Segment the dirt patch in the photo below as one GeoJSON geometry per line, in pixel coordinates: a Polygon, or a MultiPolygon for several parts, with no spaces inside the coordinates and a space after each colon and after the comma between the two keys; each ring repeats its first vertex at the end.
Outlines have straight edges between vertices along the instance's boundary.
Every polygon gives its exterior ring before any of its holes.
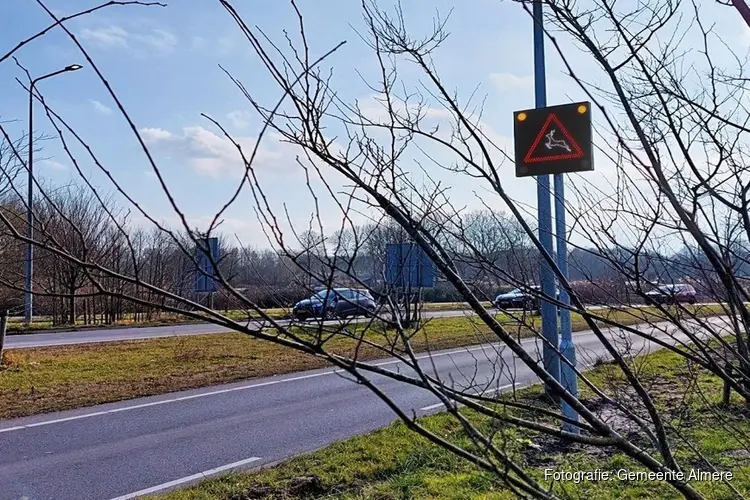
{"type": "Polygon", "coordinates": [[[740,449],[730,450],[724,453],[726,456],[732,458],[741,463],[746,463],[750,462],[750,450],[742,448],[744,449],[740,449]]]}
{"type": "Polygon", "coordinates": [[[254,485],[243,492],[232,495],[228,500],[255,500],[271,498],[314,498],[326,493],[330,490],[324,484],[321,478],[315,474],[311,476],[300,476],[291,478],[282,485],[276,487],[265,484],[254,485]]]}
{"type": "Polygon", "coordinates": [[[576,443],[564,442],[555,437],[547,435],[540,435],[535,437],[533,445],[526,447],[522,453],[524,461],[528,466],[536,468],[554,468],[563,463],[565,456],[572,454],[585,454],[597,460],[604,460],[611,455],[610,451],[606,448],[576,443]]]}
{"type": "MultiPolygon", "coordinates": [[[[584,454],[594,459],[602,461],[606,460],[611,454],[611,448],[562,441],[556,437],[544,434],[535,435],[534,441],[524,448],[522,453],[525,463],[533,467],[554,467],[561,464],[566,456],[572,454],[584,454]]],[[[581,401],[594,413],[617,432],[623,435],[632,442],[646,444],[646,439],[640,434],[638,425],[616,406],[600,399],[585,399],[581,401]]]]}

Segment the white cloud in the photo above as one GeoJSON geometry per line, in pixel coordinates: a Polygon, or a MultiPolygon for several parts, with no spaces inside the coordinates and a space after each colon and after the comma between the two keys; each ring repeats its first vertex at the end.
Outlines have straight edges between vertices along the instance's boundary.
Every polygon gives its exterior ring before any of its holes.
{"type": "Polygon", "coordinates": [[[217,52],[221,55],[225,55],[229,53],[233,50],[235,45],[233,40],[228,37],[222,37],[217,40],[217,52]]]}
{"type": "MultiPolygon", "coordinates": [[[[218,228],[219,233],[229,236],[236,234],[244,241],[247,239],[262,244],[263,240],[257,238],[260,231],[260,226],[256,217],[239,217],[227,216],[220,219],[222,221],[218,228]]],[[[160,225],[171,228],[183,228],[183,222],[181,218],[174,213],[160,214],[148,212],[160,225]]],[[[213,221],[215,214],[207,215],[186,214],[185,217],[189,227],[194,228],[207,229],[213,221]]],[[[154,223],[139,213],[131,216],[129,220],[136,227],[148,230],[154,228],[154,223]]]]}
{"type": "Polygon", "coordinates": [[[44,166],[49,168],[53,170],[62,171],[67,170],[67,166],[57,161],[49,159],[48,159],[41,162],[44,166]]]}
{"type": "MultiPolygon", "coordinates": [[[[438,121],[443,120],[450,122],[455,122],[455,114],[444,107],[433,107],[421,106],[411,102],[407,104],[402,101],[395,101],[390,104],[397,116],[414,118],[419,112],[423,119],[431,120],[431,124],[438,121]]],[[[373,122],[387,125],[390,121],[390,112],[388,108],[388,104],[379,97],[374,95],[358,100],[359,111],[364,118],[373,122]]]]}
{"type": "Polygon", "coordinates": [[[176,36],[169,31],[158,29],[153,29],[149,32],[132,36],[134,39],[153,48],[166,53],[172,52],[176,47],[178,40],[176,36]]]}
{"type": "Polygon", "coordinates": [[[173,134],[166,130],[159,128],[151,128],[147,127],[141,129],[140,132],[145,142],[150,143],[148,142],[154,143],[155,142],[169,140],[174,138],[173,134]]]}
{"type": "Polygon", "coordinates": [[[79,34],[79,38],[97,45],[104,47],[127,47],[128,45],[127,39],[130,33],[117,26],[111,26],[96,29],[84,28],[79,34]]]}
{"type": "MultiPolygon", "coordinates": [[[[146,143],[175,158],[183,159],[199,174],[216,178],[228,176],[237,177],[244,173],[245,167],[239,151],[232,141],[201,126],[184,127],[179,135],[159,128],[145,128],[140,131],[146,143]]],[[[269,170],[283,169],[292,163],[296,154],[294,146],[279,142],[277,137],[268,135],[264,144],[259,148],[254,161],[255,166],[269,170]],[[274,145],[269,148],[268,143],[274,145]]],[[[246,156],[250,155],[256,144],[256,139],[252,137],[237,137],[236,140],[246,156]]]]}
{"type": "MultiPolygon", "coordinates": [[[[471,156],[479,167],[486,171],[490,169],[486,158],[476,141],[458,139],[454,134],[457,119],[453,112],[443,107],[423,107],[420,111],[424,118],[421,129],[433,131],[431,136],[453,146],[455,150],[426,137],[417,137],[414,144],[408,148],[409,153],[403,155],[399,168],[420,187],[426,174],[432,182],[439,183],[446,196],[454,207],[464,207],[468,210],[483,208],[485,202],[501,209],[506,208],[498,195],[489,191],[490,185],[485,181],[474,176],[479,172],[473,167],[468,167],[468,173],[456,172],[467,166],[461,155],[471,156]]],[[[501,180],[502,186],[512,199],[523,204],[534,204],[536,188],[533,179],[516,179],[512,159],[514,155],[513,139],[477,113],[466,116],[481,133],[486,151],[501,180]]],[[[359,99],[360,111],[367,118],[376,122],[387,123],[389,111],[373,97],[359,99]]],[[[408,111],[413,116],[417,110],[416,106],[397,103],[396,112],[402,116],[408,111]]],[[[378,140],[380,132],[370,128],[367,135],[378,140]]],[[[387,142],[389,137],[380,137],[387,142]]],[[[425,189],[433,189],[433,185],[425,189]]]]}
{"type": "Polygon", "coordinates": [[[225,56],[231,53],[236,47],[238,43],[232,36],[223,36],[216,38],[208,38],[201,36],[192,36],[190,44],[190,50],[213,55],[225,56]]]}
{"type": "Polygon", "coordinates": [[[79,38],[102,48],[132,49],[140,52],[145,51],[166,54],[173,52],[177,46],[178,38],[172,33],[166,30],[153,28],[147,31],[129,31],[119,26],[111,25],[106,27],[94,28],[85,28],[79,32],[79,38]]]}
{"type": "MultiPolygon", "coordinates": [[[[492,73],[489,77],[496,91],[500,93],[514,92],[519,93],[525,93],[532,96],[534,92],[534,80],[533,76],[529,75],[520,76],[512,73],[503,72],[501,73],[492,73]]],[[[548,74],[546,77],[546,88],[548,101],[554,101],[569,102],[568,94],[572,91],[578,92],[577,85],[565,85],[562,80],[548,74]]]]}
{"type": "Polygon", "coordinates": [[[207,42],[205,38],[199,36],[195,36],[192,38],[191,45],[191,49],[194,50],[201,50],[206,48],[207,46],[207,42]]]}
{"type": "Polygon", "coordinates": [[[89,101],[96,111],[103,114],[110,114],[112,113],[112,109],[107,106],[96,100],[91,99],[89,101]]]}
{"type": "Polygon", "coordinates": [[[742,33],[740,37],[740,45],[744,47],[746,49],[750,49],[750,29],[743,29],[742,33]]]}
{"type": "Polygon", "coordinates": [[[247,128],[250,124],[251,113],[241,110],[236,110],[228,113],[227,118],[231,121],[232,125],[238,128],[247,128]]]}
{"type": "Polygon", "coordinates": [[[490,75],[490,79],[498,91],[533,90],[534,81],[532,76],[520,76],[506,72],[501,73],[494,73],[490,75]]]}
{"type": "MultiPolygon", "coordinates": [[[[400,102],[393,105],[396,114],[403,117],[408,115],[413,116],[419,111],[423,117],[422,129],[428,129],[439,124],[439,131],[433,135],[440,137],[448,143],[455,139],[451,137],[451,132],[457,123],[456,113],[444,107],[423,107],[419,109],[411,103],[408,107],[400,102]]],[[[497,148],[510,154],[512,151],[513,143],[512,139],[500,133],[485,120],[476,115],[470,113],[465,116],[477,126],[487,139],[491,141],[497,148]]],[[[377,123],[389,123],[389,113],[386,107],[373,96],[360,100],[360,112],[364,117],[377,123]]],[[[463,146],[468,147],[469,143],[463,146]]]]}

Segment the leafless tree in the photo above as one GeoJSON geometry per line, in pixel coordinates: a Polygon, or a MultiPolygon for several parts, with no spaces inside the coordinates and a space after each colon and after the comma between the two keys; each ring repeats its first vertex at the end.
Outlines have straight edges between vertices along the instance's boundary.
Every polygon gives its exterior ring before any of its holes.
{"type": "MultiPolygon", "coordinates": [[[[299,149],[299,165],[315,203],[311,220],[303,228],[283,223],[290,218],[272,209],[255,164],[257,149],[241,147],[217,120],[205,116],[236,148],[246,167],[231,206],[243,186],[252,193],[255,210],[275,250],[262,252],[240,245],[232,258],[245,263],[240,270],[213,262],[222,292],[247,312],[247,321],[239,321],[194,300],[184,283],[185,269],[197,267],[195,250],[205,236],[219,235],[224,210],[198,232],[191,228],[172,195],[168,198],[181,223],[176,229],[163,225],[135,202],[88,146],[83,151],[110,181],[110,188],[154,227],[149,236],[137,231],[107,201],[100,188],[84,181],[90,198],[45,196],[47,204],[33,243],[76,279],[63,279],[65,297],[86,286],[92,294],[207,321],[323,359],[378,395],[409,428],[491,473],[521,497],[553,498],[559,491],[541,482],[506,445],[512,432],[519,431],[561,443],[621,453],[651,471],[667,473],[683,470],[686,456],[703,456],[680,430],[677,420],[657,402],[635,354],[659,347],[681,356],[688,365],[720,377],[729,389],[750,404],[749,298],[737,271],[748,257],[742,250],[750,233],[748,207],[746,79],[739,60],[733,73],[718,67],[711,55],[716,35],[702,25],[700,8],[666,1],[638,5],[636,11],[622,13],[607,2],[545,2],[554,31],[549,40],[567,63],[557,37],[571,37],[600,68],[608,83],[594,86],[570,72],[571,79],[590,96],[602,118],[600,155],[610,158],[618,177],[609,188],[582,183],[567,207],[575,220],[574,231],[592,243],[584,251],[597,256],[618,283],[635,283],[639,295],[666,277],[673,282],[685,265],[665,241],[687,245],[691,259],[723,294],[727,324],[707,319],[696,308],[659,306],[653,315],[627,310],[646,324],[635,328],[599,309],[586,309],[576,289],[541,246],[533,220],[507,190],[499,165],[512,158],[492,138],[482,120],[481,98],[454,93],[440,76],[432,57],[447,37],[447,19],[436,19],[434,30],[421,37],[410,32],[399,8],[389,12],[366,0],[362,2],[363,25],[358,38],[370,48],[381,75],[369,83],[377,111],[341,99],[327,70],[340,46],[320,48],[308,38],[302,12],[291,2],[299,21],[298,33],[277,43],[263,31],[244,22],[229,1],[219,0],[279,88],[278,101],[259,102],[247,86],[227,73],[265,123],[258,144],[272,131],[299,149]],[[491,376],[478,369],[446,374],[419,359],[413,343],[424,331],[424,322],[379,321],[399,308],[388,295],[378,315],[356,325],[345,320],[291,328],[270,316],[243,284],[269,285],[285,271],[307,289],[336,287],[344,283],[381,293],[384,245],[395,242],[416,242],[471,311],[473,320],[492,333],[486,361],[491,376]],[[559,284],[572,296],[569,307],[553,297],[542,297],[580,315],[601,348],[597,358],[608,358],[618,375],[617,383],[596,385],[581,371],[576,372],[587,395],[574,396],[545,368],[537,353],[544,342],[535,323],[518,318],[537,337],[526,343],[482,301],[485,297],[470,282],[479,279],[521,287],[538,296],[529,286],[542,259],[555,270],[559,284]],[[469,441],[432,432],[381,388],[382,376],[432,393],[461,427],[469,441]],[[449,190],[434,174],[438,168],[482,182],[484,205],[501,208],[470,214],[454,201],[449,190]],[[513,385],[523,373],[525,382],[540,381],[581,418],[573,421],[546,403],[500,394],[509,381],[513,385]],[[704,41],[702,65],[710,80],[693,84],[693,66],[680,66],[684,51],[680,32],[697,29],[704,41]],[[421,72],[422,84],[410,89],[398,74],[399,61],[408,61],[421,72]],[[317,201],[325,196],[339,209],[339,227],[325,226],[317,201]],[[394,356],[411,370],[396,370],[367,361],[376,356],[394,356]],[[72,201],[84,199],[102,209],[93,219],[72,201]],[[485,428],[468,416],[468,408],[493,423],[485,428]],[[349,339],[354,347],[342,351],[333,340],[349,339]],[[354,222],[356,213],[367,213],[368,225],[354,222]]],[[[66,33],[108,89],[167,196],[171,191],[133,121],[94,60],[61,20],[47,9],[52,25],[66,33]]],[[[89,146],[45,101],[41,102],[72,162],[77,161],[68,143],[89,146]]],[[[0,210],[2,237],[23,243],[27,241],[12,210],[0,210]]],[[[666,482],[687,498],[703,498],[693,483],[673,479],[666,482]]],[[[582,352],[579,369],[595,364],[582,352]]]]}

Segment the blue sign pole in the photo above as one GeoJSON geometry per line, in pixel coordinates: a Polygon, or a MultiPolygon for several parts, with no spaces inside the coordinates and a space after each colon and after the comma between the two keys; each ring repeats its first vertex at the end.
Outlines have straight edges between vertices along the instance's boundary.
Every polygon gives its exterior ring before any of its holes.
{"type": "MultiPolygon", "coordinates": [[[[575,346],[573,341],[571,320],[569,308],[560,307],[560,351],[564,359],[560,364],[561,382],[568,392],[578,397],[577,376],[573,368],[576,364],[575,346]],[[564,362],[565,358],[570,364],[564,362]]],[[[562,276],[568,279],[568,268],[567,233],[564,197],[564,174],[554,174],[554,180],[557,264],[562,276]]],[[[563,415],[578,422],[578,414],[569,404],[563,401],[562,406],[563,415]]],[[[579,434],[580,428],[571,423],[565,422],[562,429],[572,433],[579,434]]],[[[559,301],[566,305],[570,304],[568,291],[561,287],[559,301]]]]}
{"type": "MultiPolygon", "coordinates": [[[[552,303],[543,300],[541,304],[542,326],[542,336],[548,341],[543,344],[543,361],[545,370],[551,374],[556,380],[560,380],[560,363],[559,354],[555,349],[559,344],[558,334],[557,307],[552,303]]],[[[533,11],[534,29],[533,33],[534,49],[534,63],[535,107],[546,107],[546,92],[543,21],[542,0],[533,0],[533,11]]],[[[538,175],[537,180],[537,193],[539,236],[542,247],[550,256],[554,255],[553,245],[550,182],[549,175],[538,175]]],[[[540,284],[543,293],[550,297],[555,297],[555,279],[552,269],[546,261],[542,259],[540,273],[540,284]]]]}

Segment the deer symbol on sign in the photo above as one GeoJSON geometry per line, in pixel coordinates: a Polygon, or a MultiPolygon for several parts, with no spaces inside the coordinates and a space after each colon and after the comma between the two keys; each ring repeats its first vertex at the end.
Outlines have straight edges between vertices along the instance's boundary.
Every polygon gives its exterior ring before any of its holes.
{"type": "Polygon", "coordinates": [[[571,149],[567,142],[563,139],[555,139],[554,136],[556,129],[552,128],[549,133],[545,135],[546,141],[545,145],[547,149],[553,149],[553,147],[556,147],[564,149],[570,153],[571,149]]]}

